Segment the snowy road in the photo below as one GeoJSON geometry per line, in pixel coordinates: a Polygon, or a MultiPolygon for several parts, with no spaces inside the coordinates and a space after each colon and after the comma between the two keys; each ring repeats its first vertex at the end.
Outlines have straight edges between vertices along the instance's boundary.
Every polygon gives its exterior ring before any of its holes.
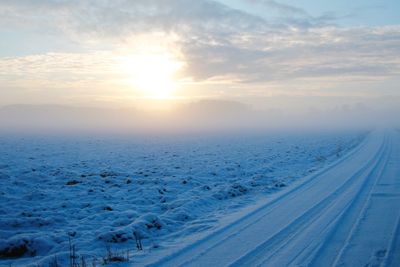
{"type": "Polygon", "coordinates": [[[395,131],[381,132],[373,132],[356,150],[319,173],[309,177],[281,192],[254,211],[206,237],[154,263],[158,266],[305,266],[400,266],[400,133],[395,131]]]}

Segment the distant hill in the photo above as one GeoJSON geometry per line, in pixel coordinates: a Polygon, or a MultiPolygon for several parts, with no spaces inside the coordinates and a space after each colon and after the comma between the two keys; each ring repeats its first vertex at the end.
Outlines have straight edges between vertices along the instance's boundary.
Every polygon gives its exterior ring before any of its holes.
{"type": "Polygon", "coordinates": [[[293,99],[293,105],[285,109],[279,105],[279,98],[271,98],[270,103],[265,105],[265,109],[261,110],[240,102],[225,100],[205,100],[176,105],[173,109],[160,111],[141,110],[132,108],[123,109],[66,106],[58,105],[11,105],[0,108],[0,131],[18,131],[27,132],[31,131],[60,132],[86,132],[147,133],[174,132],[231,131],[277,129],[285,128],[300,129],[311,129],[320,128],[325,129],[382,126],[400,126],[397,114],[400,110],[396,105],[398,98],[389,101],[385,99],[372,99],[368,101],[349,104],[333,105],[324,109],[311,103],[301,104],[299,99],[293,99]]]}

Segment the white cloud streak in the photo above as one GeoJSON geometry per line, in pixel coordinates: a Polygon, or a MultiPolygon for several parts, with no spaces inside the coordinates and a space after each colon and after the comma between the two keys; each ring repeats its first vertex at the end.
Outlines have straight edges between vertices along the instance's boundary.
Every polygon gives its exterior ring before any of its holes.
{"type": "MultiPolygon", "coordinates": [[[[272,0],[248,0],[255,3],[262,4],[281,11],[284,23],[272,23],[253,15],[230,8],[214,1],[165,0],[161,1],[150,0],[82,1],[73,0],[69,1],[55,0],[36,1],[30,0],[17,1],[5,0],[0,3],[0,27],[21,28],[49,32],[69,37],[95,50],[103,44],[109,44],[111,48],[142,33],[163,32],[179,36],[177,45],[186,62],[186,75],[199,83],[219,77],[227,77],[246,84],[261,84],[267,82],[285,82],[306,79],[363,79],[368,80],[395,77],[400,76],[400,26],[346,28],[329,25],[330,18],[313,18],[300,8],[284,5],[272,0]],[[306,20],[310,23],[299,23],[299,19],[306,20]]],[[[98,63],[99,58],[90,54],[85,56],[66,53],[62,55],[50,54],[34,57],[12,58],[0,59],[0,77],[4,80],[12,76],[34,75],[46,77],[46,73],[53,75],[56,70],[65,75],[59,79],[68,79],[68,73],[77,80],[86,75],[102,75],[104,70],[99,67],[110,63],[98,63]]],[[[107,61],[107,55],[102,58],[107,61]]]]}

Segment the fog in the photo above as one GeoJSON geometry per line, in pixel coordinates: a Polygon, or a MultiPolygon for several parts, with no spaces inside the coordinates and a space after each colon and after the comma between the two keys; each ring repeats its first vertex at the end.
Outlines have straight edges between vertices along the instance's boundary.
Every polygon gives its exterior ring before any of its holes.
{"type": "Polygon", "coordinates": [[[345,99],[322,97],[307,98],[301,97],[270,97],[251,104],[234,100],[211,99],[179,104],[167,110],[155,111],[130,108],[101,108],[53,105],[13,105],[2,107],[0,111],[0,133],[70,134],[142,134],[147,135],[170,134],[208,133],[243,132],[283,131],[331,130],[352,129],[364,129],[378,127],[399,127],[399,121],[397,117],[400,111],[399,98],[393,97],[366,99],[345,99]]]}

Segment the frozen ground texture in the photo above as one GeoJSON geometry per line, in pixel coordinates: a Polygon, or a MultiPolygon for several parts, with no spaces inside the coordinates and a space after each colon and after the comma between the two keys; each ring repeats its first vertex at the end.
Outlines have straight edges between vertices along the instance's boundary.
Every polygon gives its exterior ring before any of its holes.
{"type": "Polygon", "coordinates": [[[361,145],[352,153],[323,170],[296,182],[260,205],[251,212],[222,227],[211,235],[205,237],[154,262],[155,266],[363,266],[400,266],[400,132],[372,132],[361,145]]]}
{"type": "MultiPolygon", "coordinates": [[[[21,266],[41,264],[45,267],[57,257],[57,261],[67,265],[70,238],[80,254],[90,261],[96,257],[99,264],[109,244],[114,251],[132,250],[130,264],[142,265],[162,257],[203,235],[213,231],[222,225],[221,221],[238,211],[276,195],[271,193],[282,191],[291,184],[342,158],[365,139],[366,133],[354,133],[279,135],[259,135],[191,137],[136,138],[108,137],[97,138],[23,137],[2,136],[0,140],[0,266],[21,266]],[[136,251],[134,232],[143,239],[144,251],[136,251]]],[[[302,202],[298,204],[300,208],[307,203],[302,202]]],[[[311,197],[304,193],[302,199],[311,197]]],[[[321,197],[329,192],[321,191],[321,197]]],[[[280,224],[284,226],[286,222],[282,220],[280,224]]],[[[293,213],[296,209],[286,211],[293,213]]]]}

